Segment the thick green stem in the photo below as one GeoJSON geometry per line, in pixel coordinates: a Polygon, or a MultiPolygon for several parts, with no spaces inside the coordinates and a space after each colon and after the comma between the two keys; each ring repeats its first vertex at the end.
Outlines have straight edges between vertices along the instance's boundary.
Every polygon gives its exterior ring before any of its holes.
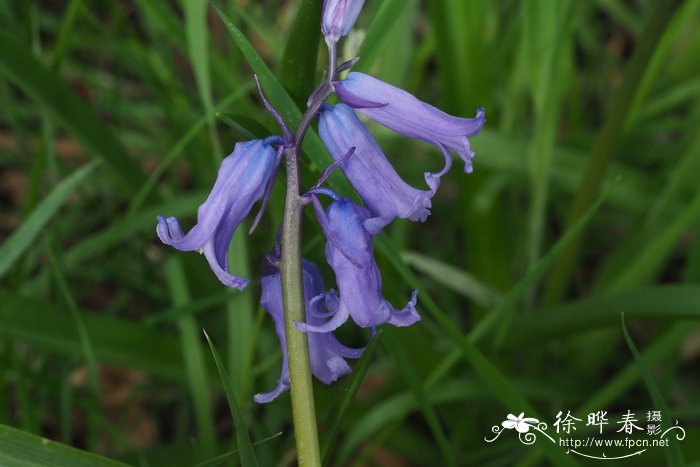
{"type": "Polygon", "coordinates": [[[295,148],[290,148],[285,151],[287,174],[287,192],[282,230],[282,246],[280,267],[285,320],[285,332],[287,344],[292,411],[298,461],[299,467],[315,467],[321,465],[308,346],[306,334],[298,330],[295,325],[296,321],[305,321],[301,255],[301,219],[303,208],[300,197],[300,185],[299,154],[295,148]]]}
{"type": "MultiPolygon", "coordinates": [[[[336,53],[335,44],[329,44],[329,72],[326,80],[313,92],[308,106],[293,136],[289,135],[283,121],[281,125],[285,132],[285,149],[283,154],[286,162],[287,174],[287,189],[281,239],[281,254],[280,267],[287,347],[291,402],[298,463],[299,467],[320,467],[321,463],[312,382],[307,335],[297,329],[295,323],[305,321],[301,248],[301,223],[304,204],[301,198],[301,175],[300,166],[301,148],[305,134],[326,100],[333,91],[332,82],[336,74],[336,53]]],[[[268,105],[268,109],[276,116],[277,112],[268,105]]]]}

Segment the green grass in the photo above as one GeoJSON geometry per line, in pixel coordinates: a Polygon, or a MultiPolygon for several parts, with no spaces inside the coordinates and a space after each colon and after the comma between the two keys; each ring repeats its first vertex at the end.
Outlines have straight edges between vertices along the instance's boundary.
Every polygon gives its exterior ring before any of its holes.
{"type": "MultiPolygon", "coordinates": [[[[552,1],[367,0],[353,38],[359,69],[401,87],[453,114],[471,117],[480,105],[488,111],[485,131],[472,140],[475,173],[464,175],[457,161],[433,201],[432,214],[424,225],[397,220],[374,241],[386,298],[398,305],[416,287],[423,321],[407,329],[383,329],[370,357],[355,365],[360,374],[328,386],[315,384],[317,414],[328,465],[385,465],[399,459],[409,465],[598,465],[543,441],[524,447],[510,430],[492,444],[484,441],[509,413],[536,417],[551,426],[560,409],[585,420],[587,413],[606,409],[612,422],[628,409],[640,415],[660,408],[688,434],[667,451],[657,447],[619,465],[699,465],[700,379],[697,372],[700,314],[700,138],[700,1],[552,1]]],[[[294,447],[289,396],[257,407],[251,397],[276,385],[282,358],[271,321],[258,305],[260,261],[272,245],[281,217],[285,189],[278,182],[264,218],[253,235],[238,231],[230,250],[231,270],[252,280],[243,293],[223,289],[201,256],[164,247],[155,236],[156,214],[175,215],[189,228],[215,177],[218,163],[245,136],[279,132],[254,91],[252,76],[258,74],[266,96],[293,127],[301,116],[307,94],[322,77],[325,52],[317,25],[320,0],[236,2],[156,1],[0,2],[0,306],[0,462],[12,465],[239,465],[290,465],[294,447]],[[206,329],[218,352],[213,356],[201,329],[206,329]]],[[[370,125],[388,157],[413,186],[442,162],[438,150],[370,125]]],[[[310,187],[331,159],[313,128],[304,142],[304,183],[310,187]]],[[[304,226],[304,254],[322,267],[327,285],[335,285],[311,211],[304,226]]],[[[338,334],[350,346],[367,345],[370,335],[346,325],[338,334]]],[[[348,182],[336,172],[328,184],[343,194],[351,194],[348,182]]]]}

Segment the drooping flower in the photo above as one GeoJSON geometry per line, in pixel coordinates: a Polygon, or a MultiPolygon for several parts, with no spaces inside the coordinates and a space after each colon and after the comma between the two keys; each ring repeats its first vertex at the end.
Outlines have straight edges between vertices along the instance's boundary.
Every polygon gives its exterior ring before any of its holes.
{"type": "Polygon", "coordinates": [[[330,44],[335,43],[342,37],[346,35],[352,28],[364,4],[364,0],[324,0],[322,14],[322,29],[326,42],[330,44]]]}
{"type": "Polygon", "coordinates": [[[198,209],[197,224],[185,235],[176,217],[158,216],[157,233],[162,242],[182,251],[198,251],[204,255],[217,278],[225,285],[241,290],[246,287],[249,280],[229,273],[227,254],[230,242],[235,230],[243,219],[248,215],[253,205],[262,198],[267,185],[275,174],[279,159],[275,146],[281,144],[281,139],[277,137],[270,137],[263,140],[255,140],[237,143],[232,153],[222,161],[215,183],[207,199],[198,209]]]}
{"type": "Polygon", "coordinates": [[[317,217],[328,240],[326,247],[326,258],[335,274],[340,296],[335,304],[328,304],[333,313],[331,319],[319,326],[312,323],[298,323],[298,329],[309,332],[327,332],[335,329],[346,321],[349,315],[359,327],[372,327],[387,323],[397,326],[408,326],[420,320],[420,315],[416,312],[417,291],[413,291],[410,300],[403,309],[397,310],[382,295],[382,281],[381,274],[373,256],[372,235],[364,225],[374,217],[368,209],[358,206],[348,198],[337,197],[330,205],[325,213],[319,201],[314,198],[317,217]]]}
{"type": "Polygon", "coordinates": [[[320,114],[319,125],[319,134],[325,145],[335,160],[340,161],[354,147],[354,153],[340,164],[341,169],[372,213],[379,218],[378,226],[384,226],[396,217],[405,218],[415,221],[424,221],[430,213],[431,200],[440,184],[440,177],[449,169],[451,157],[441,172],[435,173],[425,172],[424,177],[430,190],[419,190],[407,184],[397,173],[382,151],[377,142],[351,108],[344,104],[340,104],[333,106],[325,106],[320,114]]]}
{"type": "MultiPolygon", "coordinates": [[[[275,263],[276,258],[271,253],[266,260],[261,282],[262,286],[261,306],[271,315],[282,350],[282,371],[276,387],[271,392],[255,394],[254,399],[257,403],[268,403],[290,388],[288,361],[284,323],[282,295],[280,272],[275,263]]],[[[308,333],[309,354],[312,374],[325,384],[330,384],[342,376],[350,373],[351,369],[344,358],[359,358],[364,350],[346,347],[338,341],[330,331],[326,333],[308,333]]],[[[326,308],[326,300],[336,301],[334,293],[324,294],[324,286],[318,267],[309,261],[302,260],[305,312],[307,322],[317,324],[323,323],[330,313],[326,308]]]]}
{"type": "Polygon", "coordinates": [[[429,142],[442,150],[446,158],[449,158],[448,148],[455,151],[465,163],[465,173],[473,170],[471,160],[474,154],[470,147],[468,138],[480,132],[485,122],[485,109],[478,108],[476,118],[461,118],[450,115],[418,99],[411,94],[371,76],[360,72],[350,72],[345,80],[335,82],[334,85],[337,96],[347,104],[369,118],[392,130],[407,136],[429,142]]]}

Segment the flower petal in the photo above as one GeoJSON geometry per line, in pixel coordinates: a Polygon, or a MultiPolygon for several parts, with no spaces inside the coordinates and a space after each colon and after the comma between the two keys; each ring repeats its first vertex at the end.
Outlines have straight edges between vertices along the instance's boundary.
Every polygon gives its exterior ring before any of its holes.
{"type": "Polygon", "coordinates": [[[485,122],[485,111],[478,108],[476,117],[471,119],[452,116],[418,99],[409,93],[364,73],[351,72],[345,80],[333,83],[338,97],[359,112],[392,130],[410,137],[424,140],[439,147],[444,146],[457,153],[464,160],[466,173],[472,171],[471,159],[474,155],[470,148],[468,138],[480,132],[485,122]],[[376,106],[382,102],[387,105],[376,106]]]}
{"type": "MultiPolygon", "coordinates": [[[[342,376],[350,373],[351,369],[344,358],[360,358],[363,349],[352,349],[341,344],[330,332],[324,333],[310,332],[308,338],[309,354],[312,374],[318,379],[326,384],[330,384],[342,376]]],[[[255,395],[254,400],[259,403],[269,402],[278,396],[289,388],[289,375],[285,333],[280,273],[276,267],[270,268],[270,256],[268,256],[267,270],[261,281],[262,289],[261,305],[272,317],[283,354],[282,371],[276,387],[272,392],[255,395]]],[[[324,318],[319,317],[320,312],[313,313],[313,308],[325,305],[320,297],[326,297],[323,293],[324,286],[318,268],[311,262],[304,259],[302,264],[305,307],[305,316],[310,325],[324,326],[324,318]]],[[[306,323],[297,323],[301,325],[306,323]]]]}
{"type": "Polygon", "coordinates": [[[528,432],[530,427],[528,424],[524,423],[522,421],[516,423],[515,428],[519,433],[526,433],[528,432]]]}
{"type": "Polygon", "coordinates": [[[411,187],[400,177],[384,154],[376,141],[351,108],[344,104],[333,106],[326,106],[322,112],[319,121],[319,134],[334,159],[339,160],[354,147],[354,153],[339,166],[367,206],[378,219],[372,222],[373,234],[396,217],[404,218],[414,221],[424,221],[430,213],[431,201],[440,183],[440,177],[445,171],[437,174],[426,172],[425,179],[430,189],[425,191],[411,187]]]}
{"type": "Polygon", "coordinates": [[[365,221],[373,215],[370,211],[357,205],[347,198],[342,198],[331,203],[326,212],[327,223],[324,230],[327,238],[334,237],[336,243],[340,243],[348,255],[363,267],[359,268],[337,249],[333,241],[328,241],[326,247],[326,259],[335,273],[340,296],[340,302],[337,313],[349,313],[355,323],[362,327],[373,327],[387,322],[400,326],[412,324],[420,319],[415,309],[415,294],[403,310],[396,310],[381,294],[382,281],[381,275],[373,256],[372,236],[364,227],[365,221]]]}
{"type": "Polygon", "coordinates": [[[246,286],[248,280],[232,275],[228,272],[227,253],[232,236],[239,224],[249,213],[252,207],[263,195],[267,184],[275,172],[278,160],[274,145],[282,143],[278,137],[271,137],[264,140],[255,140],[236,144],[232,153],[223,160],[214,185],[207,199],[198,209],[197,223],[186,235],[175,217],[166,218],[159,216],[156,231],[162,242],[182,251],[199,251],[205,254],[206,258],[216,275],[225,285],[241,289],[246,286]]]}
{"type": "Polygon", "coordinates": [[[322,23],[322,30],[327,42],[333,43],[337,42],[340,37],[347,35],[352,28],[364,4],[364,0],[323,0],[322,23]]]}

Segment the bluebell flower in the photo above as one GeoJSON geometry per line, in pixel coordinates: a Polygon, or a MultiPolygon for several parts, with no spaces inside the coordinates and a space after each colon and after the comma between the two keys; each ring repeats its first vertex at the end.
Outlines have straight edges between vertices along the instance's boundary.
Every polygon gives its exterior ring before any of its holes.
{"type": "Polygon", "coordinates": [[[405,91],[366,74],[358,72],[350,72],[346,79],[333,83],[337,96],[347,104],[369,118],[392,130],[407,136],[429,142],[441,149],[446,158],[450,158],[448,149],[455,151],[465,163],[465,172],[472,172],[472,159],[474,154],[470,147],[468,138],[480,132],[485,122],[485,111],[478,108],[476,118],[461,118],[452,116],[422,101],[405,91]]]}
{"type": "Polygon", "coordinates": [[[417,221],[424,221],[430,213],[431,200],[440,184],[440,177],[450,168],[448,163],[441,172],[435,173],[425,172],[424,177],[430,190],[419,190],[407,184],[397,173],[382,151],[377,142],[351,108],[344,104],[340,104],[333,106],[325,106],[320,114],[319,125],[319,134],[325,145],[335,160],[340,161],[353,147],[355,151],[340,164],[341,169],[371,212],[378,217],[375,227],[382,227],[390,222],[396,217],[417,221]]]}
{"type": "Polygon", "coordinates": [[[330,44],[338,41],[340,37],[346,36],[352,28],[364,4],[364,0],[324,0],[322,14],[322,29],[326,42],[330,44]]]}
{"type": "Polygon", "coordinates": [[[277,137],[270,137],[263,140],[254,140],[236,144],[232,153],[222,161],[216,181],[207,199],[198,209],[197,224],[185,235],[176,217],[158,216],[157,233],[162,242],[182,251],[198,251],[204,255],[217,278],[225,285],[241,290],[246,287],[249,280],[229,273],[227,254],[230,242],[236,228],[249,213],[253,205],[262,198],[267,186],[274,176],[279,160],[278,151],[275,146],[281,144],[281,139],[277,137]]]}
{"type": "Polygon", "coordinates": [[[359,206],[347,198],[338,198],[329,205],[325,213],[319,201],[314,197],[317,217],[328,240],[326,247],[326,258],[335,274],[340,297],[327,303],[332,315],[329,320],[319,326],[313,323],[299,323],[297,328],[309,332],[327,332],[335,329],[351,317],[355,323],[361,327],[372,327],[387,323],[397,326],[407,326],[419,321],[420,317],[416,310],[417,291],[413,291],[410,300],[403,309],[397,310],[382,295],[382,281],[381,274],[374,258],[372,236],[365,226],[366,222],[374,217],[368,209],[359,206]]]}
{"type": "MultiPolygon", "coordinates": [[[[262,286],[261,306],[271,315],[282,350],[282,371],[276,387],[271,392],[255,394],[254,399],[257,403],[268,403],[290,388],[289,378],[288,357],[286,345],[280,272],[276,266],[274,256],[269,254],[261,282],[262,286]]],[[[340,343],[331,332],[326,333],[308,333],[309,354],[312,374],[325,384],[330,384],[342,376],[350,373],[351,369],[344,358],[359,359],[364,349],[349,348],[340,343]]],[[[323,323],[330,314],[326,305],[327,298],[335,302],[335,294],[324,294],[324,284],[317,266],[311,262],[302,260],[305,309],[306,322],[317,324],[323,323]]]]}

